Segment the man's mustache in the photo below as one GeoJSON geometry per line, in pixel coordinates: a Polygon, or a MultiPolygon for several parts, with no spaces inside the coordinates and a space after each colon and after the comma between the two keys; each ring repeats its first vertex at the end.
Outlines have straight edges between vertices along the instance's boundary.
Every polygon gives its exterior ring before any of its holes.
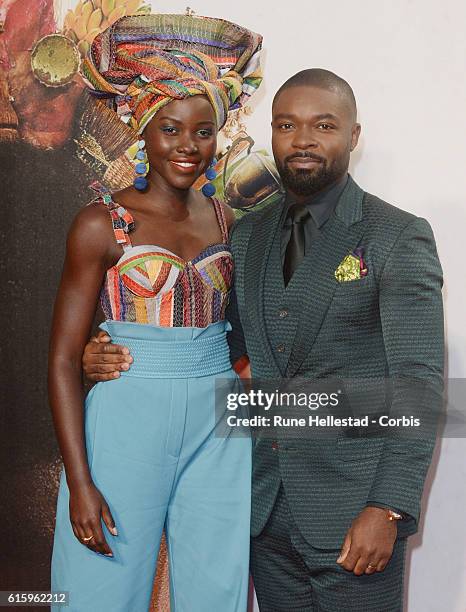
{"type": "Polygon", "coordinates": [[[285,164],[293,160],[298,159],[310,159],[323,163],[325,163],[325,158],[322,157],[312,153],[304,152],[302,153],[298,153],[288,156],[284,159],[285,164]]]}

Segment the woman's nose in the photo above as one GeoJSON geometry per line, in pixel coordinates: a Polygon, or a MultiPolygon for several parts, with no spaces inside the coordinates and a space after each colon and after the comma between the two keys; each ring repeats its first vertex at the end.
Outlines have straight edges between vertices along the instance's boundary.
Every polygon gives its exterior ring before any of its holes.
{"type": "Polygon", "coordinates": [[[177,148],[178,152],[188,154],[192,154],[197,152],[198,150],[197,144],[195,142],[191,137],[185,137],[180,139],[177,148]]]}

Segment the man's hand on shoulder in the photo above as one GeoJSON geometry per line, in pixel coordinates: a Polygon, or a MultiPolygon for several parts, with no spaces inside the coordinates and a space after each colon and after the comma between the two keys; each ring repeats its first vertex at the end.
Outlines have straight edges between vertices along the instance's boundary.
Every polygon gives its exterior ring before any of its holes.
{"type": "Polygon", "coordinates": [[[224,203],[223,205],[225,216],[226,222],[229,229],[234,225],[237,220],[234,211],[228,204],[224,203]]]}
{"type": "Polygon", "coordinates": [[[397,528],[396,521],[389,520],[387,509],[375,507],[366,507],[355,519],[347,533],[337,563],[347,570],[352,571],[355,575],[370,574],[383,571],[391,557],[397,534],[397,528]]]}
{"type": "Polygon", "coordinates": [[[111,343],[111,339],[109,335],[102,331],[96,336],[92,337],[85,347],[82,359],[82,365],[85,376],[90,380],[96,382],[106,381],[115,379],[120,376],[120,371],[128,370],[133,360],[127,347],[111,343]]]}

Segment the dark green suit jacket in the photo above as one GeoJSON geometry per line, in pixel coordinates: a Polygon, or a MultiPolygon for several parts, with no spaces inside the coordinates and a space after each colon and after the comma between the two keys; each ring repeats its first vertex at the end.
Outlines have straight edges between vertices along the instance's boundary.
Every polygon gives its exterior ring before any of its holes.
{"type": "MultiPolygon", "coordinates": [[[[391,414],[409,413],[411,408],[424,415],[438,413],[442,403],[444,353],[442,296],[442,274],[431,229],[426,221],[392,206],[361,189],[350,177],[333,216],[325,225],[287,287],[283,283],[280,255],[281,228],[284,220],[284,206],[279,204],[245,216],[237,223],[232,234],[232,247],[235,263],[235,295],[227,314],[233,326],[230,343],[233,360],[246,351],[250,359],[253,378],[265,379],[342,377],[346,379],[391,380],[394,386],[387,403],[391,414]],[[363,248],[368,275],[358,280],[338,283],[334,273],[341,261],[358,246],[363,248]],[[420,383],[419,389],[412,393],[412,381],[420,383]]],[[[399,525],[399,535],[408,535],[416,530],[423,487],[435,443],[435,431],[421,437],[401,436],[351,438],[337,433],[334,438],[280,439],[277,445],[265,437],[255,440],[253,460],[252,536],[259,534],[270,515],[279,487],[282,482],[295,521],[307,541],[315,547],[338,549],[351,522],[364,507],[372,502],[401,510],[413,518],[399,525]]],[[[387,406],[374,405],[375,414],[387,406]]]]}

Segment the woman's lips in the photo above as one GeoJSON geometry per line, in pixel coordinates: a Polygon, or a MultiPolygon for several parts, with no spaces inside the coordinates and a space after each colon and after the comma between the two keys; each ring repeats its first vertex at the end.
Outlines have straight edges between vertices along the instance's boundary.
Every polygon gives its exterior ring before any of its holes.
{"type": "Polygon", "coordinates": [[[197,169],[199,165],[199,163],[189,162],[185,162],[170,160],[170,164],[177,169],[177,171],[184,173],[182,174],[190,174],[194,173],[197,169]]]}

